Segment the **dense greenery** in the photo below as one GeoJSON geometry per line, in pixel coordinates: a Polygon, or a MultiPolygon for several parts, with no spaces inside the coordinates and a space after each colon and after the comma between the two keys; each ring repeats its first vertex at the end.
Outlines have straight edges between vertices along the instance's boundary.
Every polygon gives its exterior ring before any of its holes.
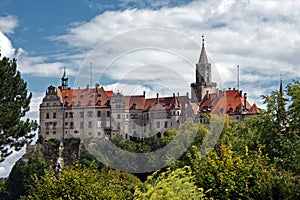
{"type": "MultiPolygon", "coordinates": [[[[266,106],[266,110],[261,110],[261,114],[247,119],[243,122],[239,121],[233,121],[228,117],[224,118],[217,116],[207,116],[207,121],[215,121],[223,125],[214,127],[220,130],[221,134],[217,142],[216,135],[210,132],[206,125],[187,123],[183,125],[184,134],[187,138],[196,133],[194,140],[188,149],[178,160],[167,167],[151,173],[145,181],[141,181],[131,174],[111,169],[93,161],[93,157],[84,150],[80,163],[65,167],[62,172],[56,174],[52,169],[44,171],[44,175],[39,173],[31,162],[27,162],[26,167],[34,169],[30,172],[24,171],[19,175],[24,177],[21,185],[26,183],[28,191],[23,198],[28,199],[130,199],[300,199],[300,149],[299,126],[300,84],[296,81],[287,86],[287,94],[289,98],[284,99],[279,91],[272,92],[269,96],[263,96],[266,106]],[[28,174],[32,175],[30,180],[28,174]]],[[[174,140],[176,136],[183,134],[171,129],[163,138],[146,141],[126,141],[118,137],[113,139],[113,142],[122,148],[134,152],[147,152],[160,148],[174,140]]],[[[9,179],[6,184],[6,191],[2,189],[2,194],[6,195],[12,191],[13,185],[9,185],[9,179]]],[[[16,178],[15,172],[10,175],[8,179],[16,178]]],[[[181,144],[177,144],[178,149],[182,148],[181,144]]],[[[42,163],[41,159],[33,162],[42,163]]]]}
{"type": "Polygon", "coordinates": [[[17,69],[16,59],[10,60],[4,56],[0,61],[0,162],[4,161],[7,156],[10,155],[13,149],[17,151],[21,149],[25,144],[31,142],[31,138],[35,135],[30,134],[31,131],[37,128],[37,123],[32,122],[28,119],[24,121],[20,119],[29,111],[29,106],[32,94],[27,95],[27,85],[21,77],[20,73],[17,69]]]}

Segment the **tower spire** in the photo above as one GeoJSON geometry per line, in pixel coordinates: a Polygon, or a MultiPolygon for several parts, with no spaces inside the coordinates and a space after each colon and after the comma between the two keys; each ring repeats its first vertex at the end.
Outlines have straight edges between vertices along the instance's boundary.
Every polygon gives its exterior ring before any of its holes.
{"type": "Polygon", "coordinates": [[[202,47],[200,56],[198,64],[199,63],[204,64],[208,64],[208,58],[207,57],[205,48],[204,43],[205,39],[204,41],[204,35],[200,36],[202,37],[202,47]]]}
{"type": "Polygon", "coordinates": [[[61,77],[62,83],[62,90],[67,90],[68,88],[68,79],[66,71],[66,67],[64,67],[64,72],[62,78],[61,77]]]}
{"type": "Polygon", "coordinates": [[[282,78],[282,74],[280,74],[280,86],[279,91],[282,98],[284,95],[283,87],[282,78]]]}

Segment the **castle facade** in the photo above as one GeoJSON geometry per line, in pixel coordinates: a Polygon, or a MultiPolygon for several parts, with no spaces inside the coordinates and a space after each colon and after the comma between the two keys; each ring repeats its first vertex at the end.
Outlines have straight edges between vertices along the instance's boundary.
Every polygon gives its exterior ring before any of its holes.
{"type": "Polygon", "coordinates": [[[199,60],[196,66],[196,81],[191,84],[191,98],[187,95],[182,96],[174,94],[168,97],[160,97],[158,93],[155,98],[146,98],[145,93],[138,95],[127,96],[120,93],[106,90],[98,84],[93,87],[80,88],[76,89],[69,88],[67,75],[65,70],[61,79],[62,83],[59,87],[49,86],[40,106],[40,134],[45,139],[84,138],[97,138],[112,137],[120,135],[125,139],[132,140],[142,140],[145,138],[153,136],[161,137],[170,129],[176,129],[181,124],[187,121],[193,121],[197,123],[203,123],[203,114],[215,114],[222,113],[230,115],[233,120],[244,120],[245,118],[260,113],[256,105],[250,105],[247,99],[247,94],[237,90],[217,90],[217,83],[212,82],[212,76],[211,65],[208,61],[203,39],[201,52],[199,60]]]}

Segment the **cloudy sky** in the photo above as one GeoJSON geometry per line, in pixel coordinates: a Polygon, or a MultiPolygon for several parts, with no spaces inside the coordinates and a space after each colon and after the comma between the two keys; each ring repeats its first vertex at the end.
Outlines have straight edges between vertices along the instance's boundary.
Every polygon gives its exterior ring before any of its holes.
{"type": "MultiPolygon", "coordinates": [[[[300,1],[296,0],[151,0],[78,0],[56,1],[45,0],[41,1],[3,0],[0,4],[0,46],[2,56],[18,58],[18,67],[33,94],[31,110],[27,117],[38,120],[38,107],[47,87],[51,84],[58,86],[65,66],[70,79],[69,85],[74,88],[83,87],[87,84],[99,82],[104,88],[129,94],[142,94],[143,89],[147,91],[147,96],[152,98],[157,91],[162,95],[170,95],[174,92],[186,93],[190,91],[189,84],[195,80],[195,64],[199,58],[202,35],[205,34],[205,45],[209,59],[212,64],[214,72],[213,80],[217,81],[220,89],[236,87],[236,66],[240,64],[240,89],[248,93],[250,101],[262,106],[261,94],[268,94],[279,87],[280,74],[283,75],[284,84],[288,84],[292,79],[299,79],[300,75],[299,65],[300,61],[300,1]]],[[[5,176],[10,164],[0,164],[0,176],[5,176]]]]}

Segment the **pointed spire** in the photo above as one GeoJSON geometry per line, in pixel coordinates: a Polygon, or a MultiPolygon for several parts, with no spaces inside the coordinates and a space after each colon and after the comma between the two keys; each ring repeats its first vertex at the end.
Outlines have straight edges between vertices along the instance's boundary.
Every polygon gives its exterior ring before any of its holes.
{"type": "Polygon", "coordinates": [[[62,83],[62,88],[63,90],[67,90],[68,88],[68,79],[66,71],[66,67],[64,67],[64,72],[62,78],[61,77],[62,83]]]}
{"type": "Polygon", "coordinates": [[[279,91],[282,98],[284,95],[283,87],[282,78],[282,74],[280,74],[280,87],[279,91]]]}
{"type": "Polygon", "coordinates": [[[204,43],[204,35],[200,36],[202,37],[202,47],[200,56],[199,61],[199,63],[203,64],[207,64],[208,62],[208,61],[205,48],[204,43]]]}

